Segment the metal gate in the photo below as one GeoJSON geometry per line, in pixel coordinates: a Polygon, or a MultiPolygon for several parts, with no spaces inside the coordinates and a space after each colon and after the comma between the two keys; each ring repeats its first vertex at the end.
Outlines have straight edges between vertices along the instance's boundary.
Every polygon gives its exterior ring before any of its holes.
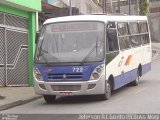
{"type": "Polygon", "coordinates": [[[3,15],[4,17],[3,18],[4,20],[1,19],[0,26],[1,26],[0,31],[0,86],[28,86],[29,77],[29,73],[28,66],[29,68],[28,61],[28,38],[27,21],[26,19],[11,15],[2,13],[0,13],[0,18],[2,18],[1,16],[3,15]]]}
{"type": "Polygon", "coordinates": [[[4,48],[5,45],[5,41],[4,43],[5,39],[5,33],[4,28],[0,28],[0,86],[4,86],[5,84],[5,48],[4,50],[5,46],[4,48]]]}

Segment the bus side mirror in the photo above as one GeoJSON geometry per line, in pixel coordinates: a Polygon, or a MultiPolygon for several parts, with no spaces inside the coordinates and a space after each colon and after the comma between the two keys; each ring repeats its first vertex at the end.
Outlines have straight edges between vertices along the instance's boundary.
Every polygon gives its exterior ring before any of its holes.
{"type": "Polygon", "coordinates": [[[35,43],[37,44],[39,39],[39,32],[36,33],[35,43]]]}

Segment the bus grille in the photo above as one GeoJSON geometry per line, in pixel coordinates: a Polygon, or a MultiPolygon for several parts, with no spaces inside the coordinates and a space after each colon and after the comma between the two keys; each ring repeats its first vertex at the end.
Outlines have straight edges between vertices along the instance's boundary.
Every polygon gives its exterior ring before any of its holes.
{"type": "Polygon", "coordinates": [[[53,91],[79,91],[81,89],[81,85],[52,85],[51,87],[53,91]]]}
{"type": "Polygon", "coordinates": [[[48,75],[48,79],[54,80],[59,79],[63,79],[61,80],[66,79],[70,79],[81,80],[83,76],[82,73],[78,73],[72,74],[74,73],[69,74],[71,73],[68,73],[64,74],[66,73],[60,74],[53,74],[49,73],[48,75]]]}

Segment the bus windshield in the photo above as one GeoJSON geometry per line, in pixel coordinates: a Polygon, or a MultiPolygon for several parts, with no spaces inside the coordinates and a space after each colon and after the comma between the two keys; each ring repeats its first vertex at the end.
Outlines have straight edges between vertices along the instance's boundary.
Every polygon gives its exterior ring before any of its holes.
{"type": "Polygon", "coordinates": [[[36,58],[35,56],[36,63],[47,63],[51,64],[54,63],[80,63],[95,62],[102,61],[104,58],[104,43],[105,39],[104,30],[104,24],[100,22],[65,22],[61,23],[46,24],[41,30],[38,42],[36,53],[36,58]]]}

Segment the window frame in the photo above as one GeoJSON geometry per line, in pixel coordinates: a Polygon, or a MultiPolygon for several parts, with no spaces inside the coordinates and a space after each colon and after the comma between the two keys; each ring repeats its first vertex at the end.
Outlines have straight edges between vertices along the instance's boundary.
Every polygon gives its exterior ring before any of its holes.
{"type": "MultiPolygon", "coordinates": [[[[128,50],[134,48],[140,47],[145,45],[150,44],[151,40],[150,42],[150,37],[149,28],[148,21],[146,20],[137,20],[129,21],[123,20],[125,21],[108,21],[108,23],[111,22],[115,22],[116,32],[117,30],[117,36],[119,51],[123,51],[128,50]],[[118,39],[122,37],[129,37],[129,41],[128,41],[130,45],[130,47],[121,49],[120,43],[120,39],[118,39]],[[118,24],[120,23],[126,23],[127,25],[127,34],[121,35],[123,34],[119,34],[118,24]],[[137,33],[131,33],[129,23],[136,23],[137,27],[137,33]],[[147,32],[141,33],[140,31],[140,27],[139,23],[144,23],[146,24],[147,32]],[[132,37],[135,38],[133,37],[138,37],[134,39],[138,41],[134,41],[138,43],[137,45],[133,45],[133,43],[131,41],[132,37]],[[145,42],[146,40],[143,39],[148,39],[147,40],[147,42],[145,42]],[[145,38],[145,36],[149,36],[147,37],[145,38]]],[[[113,52],[115,51],[109,51],[109,48],[108,49],[109,52],[113,52]]],[[[109,47],[109,45],[107,42],[108,46],[109,47]]],[[[108,40],[107,41],[108,43],[108,40]]]]}

